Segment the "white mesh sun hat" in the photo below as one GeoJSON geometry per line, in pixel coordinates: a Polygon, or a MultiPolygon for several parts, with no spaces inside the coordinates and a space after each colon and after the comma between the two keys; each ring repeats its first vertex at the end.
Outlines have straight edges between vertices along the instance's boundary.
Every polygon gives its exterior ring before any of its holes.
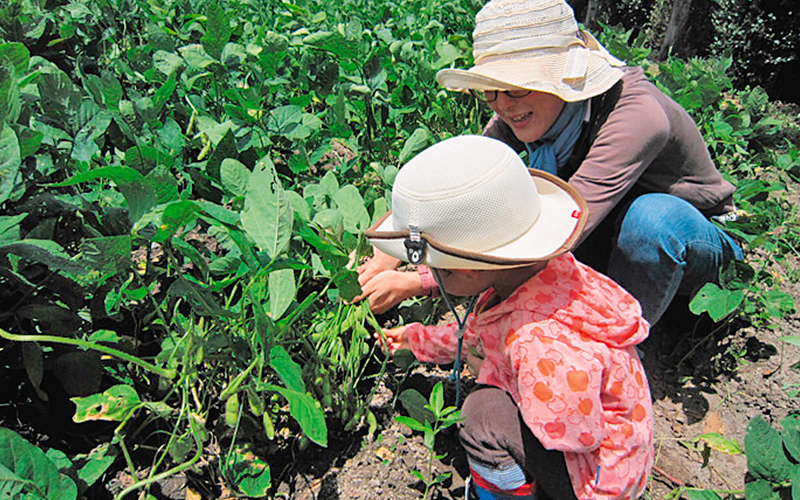
{"type": "Polygon", "coordinates": [[[447,139],[423,151],[403,166],[395,179],[392,194],[392,210],[367,231],[366,235],[374,246],[386,253],[404,261],[442,269],[491,269],[523,266],[550,259],[570,250],[576,243],[585,224],[588,213],[586,203],[571,186],[556,177],[541,171],[527,169],[518,155],[506,144],[486,136],[467,135],[447,139]]]}
{"type": "Polygon", "coordinates": [[[436,78],[439,84],[451,90],[505,90],[526,89],[553,94],[568,102],[583,100],[601,94],[612,87],[621,78],[623,62],[610,55],[602,45],[588,32],[579,29],[572,8],[563,0],[491,0],[478,12],[473,36],[474,66],[468,70],[444,69],[439,71],[436,78]]]}

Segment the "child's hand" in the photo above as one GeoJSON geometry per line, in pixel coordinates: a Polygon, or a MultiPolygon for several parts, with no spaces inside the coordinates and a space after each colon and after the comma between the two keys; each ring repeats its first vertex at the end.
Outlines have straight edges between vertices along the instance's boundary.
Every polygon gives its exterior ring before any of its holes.
{"type": "Polygon", "coordinates": [[[381,333],[377,331],[374,335],[377,341],[381,342],[384,352],[391,355],[402,349],[410,349],[410,344],[406,335],[406,330],[407,326],[401,326],[391,329],[383,330],[383,340],[381,337],[381,333]]]}

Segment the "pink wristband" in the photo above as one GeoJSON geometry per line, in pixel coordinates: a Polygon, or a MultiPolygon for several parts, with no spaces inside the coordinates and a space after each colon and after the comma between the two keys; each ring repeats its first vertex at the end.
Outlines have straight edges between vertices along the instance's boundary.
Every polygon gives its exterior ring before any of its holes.
{"type": "Polygon", "coordinates": [[[438,284],[437,284],[432,271],[429,267],[424,265],[420,265],[417,269],[419,275],[421,280],[421,285],[426,294],[432,297],[437,297],[440,295],[439,292],[438,284]]]}

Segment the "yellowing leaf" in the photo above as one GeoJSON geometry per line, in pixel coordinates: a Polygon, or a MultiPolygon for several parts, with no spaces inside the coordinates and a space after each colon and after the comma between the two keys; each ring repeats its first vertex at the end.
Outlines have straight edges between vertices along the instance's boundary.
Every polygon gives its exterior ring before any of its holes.
{"type": "Polygon", "coordinates": [[[100,420],[115,421],[123,421],[142,404],[135,389],[127,385],[115,385],[104,392],[85,397],[70,398],[76,405],[76,410],[73,420],[77,423],[100,420]]]}

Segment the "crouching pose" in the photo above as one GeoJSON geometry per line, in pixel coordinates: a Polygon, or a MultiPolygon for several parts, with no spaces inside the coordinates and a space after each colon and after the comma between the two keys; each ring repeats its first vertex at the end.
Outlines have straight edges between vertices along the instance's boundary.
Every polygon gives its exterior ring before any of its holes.
{"type": "Polygon", "coordinates": [[[423,362],[447,363],[464,358],[480,385],[464,400],[459,433],[471,470],[470,499],[634,499],[643,493],[653,461],[651,397],[645,373],[634,346],[646,338],[649,327],[636,300],[612,280],[575,260],[569,251],[578,240],[588,215],[585,201],[569,185],[549,173],[527,169],[516,153],[502,142],[483,136],[460,136],[440,142],[417,155],[400,170],[393,187],[392,210],[367,232],[372,244],[386,254],[405,261],[430,266],[446,298],[478,296],[464,318],[446,326],[426,326],[416,323],[385,331],[382,338],[389,353],[408,347],[423,362]]]}

